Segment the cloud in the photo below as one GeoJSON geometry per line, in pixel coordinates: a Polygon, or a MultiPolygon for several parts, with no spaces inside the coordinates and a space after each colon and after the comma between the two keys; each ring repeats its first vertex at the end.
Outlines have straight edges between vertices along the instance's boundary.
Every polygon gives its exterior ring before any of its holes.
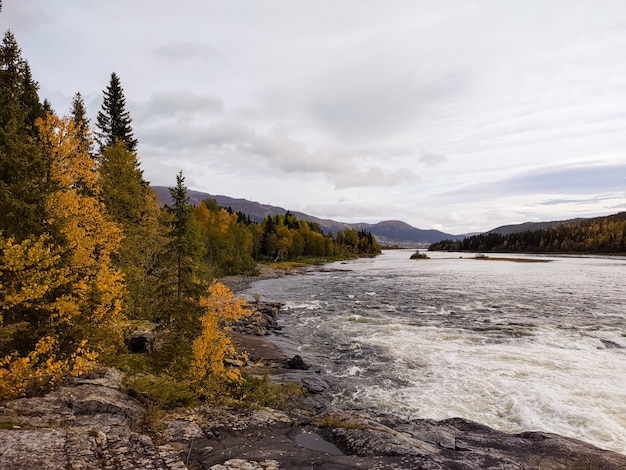
{"type": "Polygon", "coordinates": [[[424,151],[421,155],[418,160],[418,162],[428,167],[435,167],[443,164],[449,161],[445,155],[424,151]]]}
{"type": "Polygon", "coordinates": [[[202,44],[187,42],[176,42],[156,47],[153,52],[155,56],[160,59],[170,62],[193,61],[202,61],[202,62],[214,60],[220,58],[220,54],[213,48],[202,44]]]}
{"type": "Polygon", "coordinates": [[[348,220],[356,222],[365,222],[368,220],[379,222],[382,215],[387,215],[386,219],[397,212],[397,207],[393,205],[385,203],[378,203],[371,200],[366,202],[343,202],[339,204],[306,204],[301,208],[305,213],[314,214],[319,217],[324,218],[338,218],[342,220],[348,220]]]}
{"type": "Polygon", "coordinates": [[[321,77],[314,88],[310,92],[310,97],[306,106],[313,121],[317,127],[337,138],[348,142],[382,140],[411,131],[420,132],[416,122],[421,119],[432,118],[437,113],[436,108],[460,93],[467,87],[466,78],[460,70],[444,70],[431,76],[423,76],[410,68],[406,70],[397,64],[387,66],[368,63],[347,65],[325,77],[321,77]]]}
{"type": "MultiPolygon", "coordinates": [[[[212,123],[200,125],[179,120],[172,122],[158,122],[154,125],[138,128],[137,133],[141,143],[148,151],[183,155],[188,160],[204,166],[215,165],[243,175],[254,174],[277,174],[296,175],[300,178],[305,178],[309,175],[321,175],[338,189],[354,187],[384,187],[407,184],[419,181],[418,176],[409,168],[395,165],[393,160],[406,154],[404,150],[392,148],[368,148],[344,150],[336,147],[327,147],[311,149],[303,142],[292,137],[285,131],[276,128],[263,133],[240,121],[218,120],[212,123]]],[[[151,100],[146,109],[159,108],[154,103],[159,101],[151,100]]]]}
{"type": "Polygon", "coordinates": [[[135,116],[142,121],[142,126],[150,126],[150,123],[156,118],[161,118],[180,119],[184,122],[188,122],[192,116],[197,115],[204,117],[212,116],[223,111],[223,103],[218,99],[206,95],[202,95],[188,90],[182,90],[178,91],[154,91],[147,102],[134,103],[135,116]]]}
{"type": "Polygon", "coordinates": [[[614,192],[626,192],[626,164],[587,164],[583,165],[562,166],[537,169],[513,176],[505,177],[498,181],[492,181],[465,185],[438,195],[450,200],[458,199],[465,200],[470,199],[476,201],[493,198],[521,195],[553,194],[558,195],[587,195],[592,196],[614,192]]]}

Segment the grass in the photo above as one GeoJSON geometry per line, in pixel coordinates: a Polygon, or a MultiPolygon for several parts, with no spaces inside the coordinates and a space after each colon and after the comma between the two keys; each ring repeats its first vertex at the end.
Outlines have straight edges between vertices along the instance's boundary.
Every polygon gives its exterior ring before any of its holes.
{"type": "Polygon", "coordinates": [[[303,395],[303,390],[297,383],[285,381],[278,383],[272,382],[267,374],[261,378],[243,373],[243,381],[239,383],[219,382],[211,383],[207,382],[199,384],[189,380],[183,380],[164,374],[155,375],[151,374],[138,374],[131,376],[125,376],[122,385],[124,392],[145,404],[156,409],[167,410],[192,407],[199,402],[209,403],[218,406],[228,406],[257,409],[267,407],[279,409],[287,409],[295,397],[303,395]]]}
{"type": "Polygon", "coordinates": [[[314,424],[319,428],[335,428],[358,429],[369,429],[365,426],[356,424],[344,419],[338,417],[333,415],[326,415],[317,420],[314,424]]]}
{"type": "MultiPolygon", "coordinates": [[[[313,257],[299,258],[291,260],[267,261],[263,261],[258,263],[270,268],[288,270],[301,268],[313,265],[321,265],[334,262],[352,259],[357,259],[356,255],[352,256],[321,257],[313,257]]],[[[367,257],[367,255],[360,255],[360,257],[367,257]]]]}

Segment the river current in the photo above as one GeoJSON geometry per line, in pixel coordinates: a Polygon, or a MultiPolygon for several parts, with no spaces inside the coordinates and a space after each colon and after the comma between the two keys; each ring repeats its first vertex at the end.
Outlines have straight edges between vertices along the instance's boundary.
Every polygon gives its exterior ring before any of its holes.
{"type": "Polygon", "coordinates": [[[387,412],[409,418],[443,419],[460,416],[506,432],[545,431],[575,438],[626,454],[626,259],[606,257],[547,257],[528,255],[505,255],[549,261],[541,264],[474,259],[468,254],[434,252],[429,260],[410,260],[411,250],[390,250],[377,257],[325,265],[322,270],[304,275],[257,281],[243,294],[251,299],[257,294],[264,300],[283,302],[285,307],[278,319],[284,328],[280,343],[288,354],[297,354],[340,381],[334,398],[339,404],[387,412]]]}

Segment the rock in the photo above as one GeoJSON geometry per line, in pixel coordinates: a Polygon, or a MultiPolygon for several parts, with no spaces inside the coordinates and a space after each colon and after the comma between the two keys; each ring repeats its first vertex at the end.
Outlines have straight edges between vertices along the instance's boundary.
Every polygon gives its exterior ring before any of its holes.
{"type": "Polygon", "coordinates": [[[0,410],[0,422],[18,425],[21,430],[7,429],[0,430],[0,468],[8,470],[27,469],[137,469],[179,470],[185,468],[179,458],[166,460],[160,456],[150,436],[140,433],[145,412],[143,408],[130,397],[121,392],[119,382],[122,375],[111,369],[102,369],[91,374],[80,377],[44,397],[26,398],[6,403],[0,410]]]}
{"type": "Polygon", "coordinates": [[[306,365],[304,361],[300,355],[294,355],[293,357],[286,362],[286,366],[288,369],[303,370],[307,370],[311,367],[307,365],[306,365]]]}
{"type": "Polygon", "coordinates": [[[266,302],[255,302],[245,305],[251,312],[251,314],[237,322],[232,328],[235,331],[252,335],[263,336],[280,329],[276,319],[282,304],[266,302]]]}
{"type": "Polygon", "coordinates": [[[129,352],[135,354],[143,354],[153,352],[158,349],[159,346],[162,341],[157,333],[157,329],[158,325],[156,323],[148,322],[144,322],[139,326],[135,327],[130,333],[129,337],[125,342],[129,352]]]}
{"type": "Polygon", "coordinates": [[[396,417],[368,412],[338,410],[322,417],[322,422],[328,425],[325,432],[331,442],[350,454],[364,456],[402,456],[411,460],[415,468],[462,468],[468,470],[491,468],[567,469],[572,468],[615,469],[626,468],[626,456],[597,448],[577,440],[551,434],[530,432],[518,434],[507,434],[467,420],[456,418],[442,421],[422,420],[407,420],[396,417]]]}

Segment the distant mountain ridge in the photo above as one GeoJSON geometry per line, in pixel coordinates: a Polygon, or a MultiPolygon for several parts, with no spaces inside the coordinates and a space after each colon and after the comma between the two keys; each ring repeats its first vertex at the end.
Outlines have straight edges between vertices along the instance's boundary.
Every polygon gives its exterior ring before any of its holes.
{"type": "MultiPolygon", "coordinates": [[[[299,219],[317,223],[326,232],[330,231],[334,233],[347,228],[358,230],[364,229],[371,232],[376,238],[380,245],[407,247],[415,247],[419,245],[433,243],[444,239],[459,240],[463,239],[466,235],[454,235],[435,230],[425,230],[414,227],[404,222],[395,220],[383,221],[375,224],[359,223],[347,223],[320,218],[296,211],[290,211],[299,219]]],[[[253,220],[260,223],[268,216],[283,215],[288,211],[284,208],[260,203],[243,199],[232,198],[227,196],[213,195],[188,189],[187,193],[193,206],[199,204],[206,199],[215,199],[218,205],[231,208],[235,211],[239,211],[246,214],[253,220]]],[[[157,195],[161,205],[171,204],[172,200],[168,187],[158,186],[151,186],[157,195]]]]}

